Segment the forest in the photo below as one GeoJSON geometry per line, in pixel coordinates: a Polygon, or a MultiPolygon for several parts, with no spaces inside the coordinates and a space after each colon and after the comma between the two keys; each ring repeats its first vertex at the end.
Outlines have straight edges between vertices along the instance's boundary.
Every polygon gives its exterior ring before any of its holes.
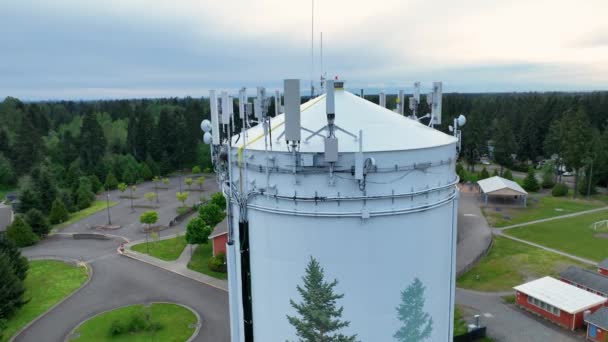
{"type": "MultiPolygon", "coordinates": [[[[40,216],[53,218],[53,207],[71,212],[88,207],[100,191],[116,188],[119,182],[132,184],[197,166],[202,169],[211,169],[209,147],[202,143],[201,120],[209,117],[208,98],[177,98],[121,100],[25,102],[8,96],[0,105],[0,189],[15,189],[20,199],[19,211],[23,213],[34,210],[34,215],[40,221],[40,216]]],[[[445,94],[443,98],[443,121],[440,129],[448,133],[448,126],[459,113],[467,116],[467,123],[463,128],[461,160],[472,167],[483,156],[490,155],[495,162],[506,168],[526,170],[541,160],[554,157],[567,168],[577,173],[588,170],[593,163],[593,184],[607,185],[608,181],[608,92],[589,92],[585,93],[549,93],[445,94]]],[[[394,108],[396,96],[388,96],[387,103],[388,108],[394,108]]],[[[378,96],[370,95],[366,99],[378,103],[378,96]]],[[[268,113],[275,113],[272,100],[268,113]]],[[[429,109],[422,107],[420,111],[424,113],[429,109]]]]}

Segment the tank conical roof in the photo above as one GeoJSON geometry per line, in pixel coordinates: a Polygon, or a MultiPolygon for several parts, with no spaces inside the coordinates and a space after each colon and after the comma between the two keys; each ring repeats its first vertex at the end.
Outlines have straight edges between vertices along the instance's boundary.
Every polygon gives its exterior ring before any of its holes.
{"type": "MultiPolygon", "coordinates": [[[[335,109],[336,115],[335,124],[345,130],[357,135],[359,130],[363,130],[363,152],[380,151],[392,151],[422,149],[457,143],[456,138],[422,124],[364,99],[344,90],[335,90],[335,109]]],[[[325,94],[301,105],[301,121],[302,127],[312,131],[316,131],[327,124],[325,94]]],[[[271,119],[272,139],[273,150],[287,151],[285,139],[275,140],[284,132],[284,113],[271,119]]],[[[302,129],[301,136],[300,152],[324,152],[324,140],[316,135],[305,143],[305,139],[312,134],[302,129]]],[[[263,128],[261,124],[247,130],[247,145],[245,149],[264,150],[263,128]]],[[[336,131],[335,135],[339,139],[339,152],[359,152],[359,142],[352,137],[340,131],[336,131]]],[[[239,138],[234,146],[242,147],[243,139],[239,138]]],[[[320,133],[325,135],[326,131],[320,133]]]]}

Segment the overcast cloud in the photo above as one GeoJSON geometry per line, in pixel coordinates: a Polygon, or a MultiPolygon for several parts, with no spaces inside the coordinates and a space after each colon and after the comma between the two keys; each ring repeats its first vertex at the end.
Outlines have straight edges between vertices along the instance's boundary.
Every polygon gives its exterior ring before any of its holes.
{"type": "MultiPolygon", "coordinates": [[[[172,0],[2,0],[0,6],[0,96],[14,96],[25,99],[73,99],[178,96],[204,96],[209,88],[234,88],[261,85],[277,88],[283,78],[310,79],[310,7],[311,1],[261,0],[172,0]]],[[[524,0],[502,1],[473,0],[453,1],[414,1],[392,0],[379,1],[315,0],[315,80],[320,74],[318,37],[321,30],[324,35],[324,70],[347,80],[350,87],[381,88],[409,87],[416,79],[428,84],[434,80],[443,80],[446,92],[581,90],[608,89],[608,2],[604,0],[524,0]]]]}

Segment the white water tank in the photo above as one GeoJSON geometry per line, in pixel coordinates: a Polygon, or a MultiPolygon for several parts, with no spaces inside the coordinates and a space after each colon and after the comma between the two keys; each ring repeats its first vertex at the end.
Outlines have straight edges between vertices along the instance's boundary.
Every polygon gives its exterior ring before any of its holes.
{"type": "MultiPolygon", "coordinates": [[[[244,237],[239,236],[239,221],[248,221],[249,265],[242,265],[243,259],[237,258],[236,273],[228,280],[238,288],[238,293],[231,293],[232,299],[243,297],[242,270],[250,269],[251,321],[254,341],[283,341],[296,339],[296,330],[285,317],[297,315],[289,301],[302,302],[298,289],[311,255],[324,267],[326,281],[337,280],[336,293],[345,295],[336,304],[344,308],[341,319],[351,323],[340,331],[347,335],[357,334],[360,341],[400,341],[396,333],[407,325],[398,308],[405,302],[418,303],[422,318],[419,331],[429,330],[422,341],[448,341],[452,339],[455,274],[457,198],[455,163],[457,139],[342,90],[335,90],[335,136],[339,142],[338,161],[332,164],[326,162],[324,141],[328,130],[321,130],[322,136],[311,136],[310,131],[316,131],[327,124],[325,95],[301,105],[301,141],[295,152],[280,136],[284,129],[284,114],[274,117],[270,122],[272,142],[260,124],[232,138],[232,167],[233,189],[246,199],[246,208],[233,203],[234,246],[239,246],[244,237]],[[364,166],[362,179],[355,179],[355,164],[364,166]],[[358,136],[361,129],[363,141],[344,132],[358,136]]],[[[240,302],[238,311],[232,307],[231,317],[241,320],[237,329],[243,335],[243,316],[247,310],[240,302]]]]}

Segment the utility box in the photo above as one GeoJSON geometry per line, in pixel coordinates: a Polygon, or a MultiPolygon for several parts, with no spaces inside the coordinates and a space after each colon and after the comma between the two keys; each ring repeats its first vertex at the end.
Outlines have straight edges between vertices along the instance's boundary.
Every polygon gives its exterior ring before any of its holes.
{"type": "Polygon", "coordinates": [[[324,157],[325,162],[337,162],[338,160],[338,138],[329,137],[325,138],[325,142],[324,157]]]}

